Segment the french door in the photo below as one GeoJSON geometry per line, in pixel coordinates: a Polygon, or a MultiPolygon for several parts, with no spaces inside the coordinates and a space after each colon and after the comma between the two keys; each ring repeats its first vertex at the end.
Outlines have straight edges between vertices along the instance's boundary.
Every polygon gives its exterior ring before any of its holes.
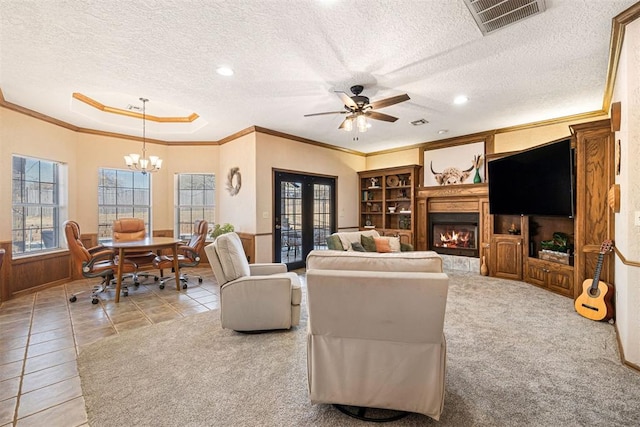
{"type": "Polygon", "coordinates": [[[289,270],[304,268],[307,254],[314,249],[326,249],[326,237],[336,230],[335,193],[335,178],[331,177],[318,176],[279,171],[274,171],[275,190],[274,195],[274,261],[286,263],[289,270]]]}

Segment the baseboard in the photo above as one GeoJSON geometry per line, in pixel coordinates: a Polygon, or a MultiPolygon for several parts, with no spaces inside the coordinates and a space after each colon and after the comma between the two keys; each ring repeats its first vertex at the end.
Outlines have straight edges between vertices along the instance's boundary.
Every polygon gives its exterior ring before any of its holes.
{"type": "Polygon", "coordinates": [[[640,366],[630,362],[626,360],[625,356],[624,355],[624,351],[620,338],[620,334],[617,325],[617,321],[615,324],[614,322],[614,327],[616,335],[616,340],[618,345],[618,349],[622,363],[628,367],[639,372],[640,374],[640,366]]]}

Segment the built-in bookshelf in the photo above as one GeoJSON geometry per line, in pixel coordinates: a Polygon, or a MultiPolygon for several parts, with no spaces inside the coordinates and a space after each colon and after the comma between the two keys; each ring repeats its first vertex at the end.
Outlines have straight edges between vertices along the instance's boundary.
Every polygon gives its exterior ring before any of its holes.
{"type": "Polygon", "coordinates": [[[375,229],[382,235],[398,235],[402,242],[414,244],[415,210],[415,189],[418,179],[419,164],[400,167],[365,171],[359,173],[360,196],[359,213],[359,226],[361,230],[375,229]]]}

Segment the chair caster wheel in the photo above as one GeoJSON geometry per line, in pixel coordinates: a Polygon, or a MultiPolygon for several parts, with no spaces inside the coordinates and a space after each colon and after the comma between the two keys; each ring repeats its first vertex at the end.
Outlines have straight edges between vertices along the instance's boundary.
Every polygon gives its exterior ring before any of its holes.
{"type": "Polygon", "coordinates": [[[160,284],[159,287],[160,289],[164,289],[165,287],[165,285],[164,284],[160,284]]]}
{"type": "Polygon", "coordinates": [[[128,296],[128,292],[124,291],[126,292],[123,292],[123,296],[126,296],[124,297],[128,296]]]}
{"type": "Polygon", "coordinates": [[[98,304],[99,300],[97,298],[93,298],[92,300],[92,304],[98,304]]]}
{"type": "Polygon", "coordinates": [[[138,282],[134,282],[134,285],[136,288],[139,287],[140,283],[138,282]]]}
{"type": "Polygon", "coordinates": [[[75,295],[70,298],[69,299],[70,302],[72,303],[77,301],[77,297],[75,295]]]}
{"type": "Polygon", "coordinates": [[[157,281],[155,282],[159,281],[159,277],[155,276],[154,277],[154,281],[157,281]]]}
{"type": "Polygon", "coordinates": [[[187,289],[188,285],[186,284],[187,283],[183,284],[182,288],[185,289],[187,289]]]}
{"type": "Polygon", "coordinates": [[[198,278],[198,282],[201,283],[203,282],[203,279],[202,278],[198,278]]]}

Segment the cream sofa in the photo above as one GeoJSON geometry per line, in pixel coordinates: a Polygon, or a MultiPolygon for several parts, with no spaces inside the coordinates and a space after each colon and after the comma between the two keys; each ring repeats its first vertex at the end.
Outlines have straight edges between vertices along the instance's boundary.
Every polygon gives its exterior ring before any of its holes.
{"type": "Polygon", "coordinates": [[[327,403],[359,407],[391,409],[423,414],[438,420],[443,409],[445,388],[446,343],[443,331],[449,277],[442,271],[442,259],[434,252],[377,253],[348,251],[312,251],[307,258],[307,279],[309,320],[307,338],[308,387],[312,403],[327,403]]]}
{"type": "Polygon", "coordinates": [[[302,297],[301,284],[297,274],[288,271],[285,264],[277,263],[248,264],[239,236],[235,233],[228,233],[220,236],[213,242],[204,248],[217,281],[220,286],[220,313],[222,327],[238,331],[252,331],[282,329],[288,329],[299,324],[300,316],[300,306],[302,297]]]}

